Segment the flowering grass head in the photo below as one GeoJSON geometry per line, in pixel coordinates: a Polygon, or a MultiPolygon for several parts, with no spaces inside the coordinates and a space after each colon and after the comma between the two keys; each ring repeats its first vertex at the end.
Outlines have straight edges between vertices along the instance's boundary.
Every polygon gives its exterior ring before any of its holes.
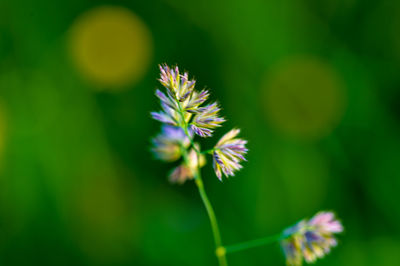
{"type": "MultiPolygon", "coordinates": [[[[160,102],[161,107],[161,111],[151,113],[152,117],[164,124],[161,134],[156,137],[153,141],[153,151],[157,158],[170,162],[175,161],[183,156],[184,162],[173,170],[170,175],[170,181],[178,183],[182,183],[188,179],[194,178],[195,174],[195,169],[202,167],[205,162],[204,157],[200,153],[200,149],[194,145],[194,134],[203,137],[212,137],[215,129],[221,126],[225,119],[219,115],[221,109],[217,102],[206,103],[210,95],[208,90],[196,91],[195,86],[196,80],[189,79],[189,75],[186,71],[182,74],[178,67],[172,68],[164,64],[160,68],[160,76],[159,80],[165,89],[165,93],[157,89],[155,93],[160,102]]],[[[235,138],[239,131],[238,129],[234,129],[221,138],[213,150],[213,162],[215,171],[218,178],[222,180],[222,173],[228,176],[234,175],[234,172],[242,168],[240,162],[244,160],[244,156],[248,150],[244,147],[247,142],[241,139],[235,138]]]]}
{"type": "Polygon", "coordinates": [[[195,85],[195,80],[189,80],[187,71],[182,76],[177,66],[173,69],[165,65],[159,67],[161,72],[159,81],[166,88],[166,94],[159,90],[156,90],[156,95],[159,99],[161,104],[162,110],[158,112],[152,112],[151,114],[153,118],[163,123],[184,128],[191,128],[194,132],[196,134],[202,137],[211,137],[214,129],[219,126],[226,120],[219,116],[220,108],[216,102],[203,106],[209,97],[209,93],[206,89],[199,92],[194,89],[195,85]]]}
{"type": "Polygon", "coordinates": [[[159,66],[160,70],[160,77],[159,81],[167,90],[168,94],[173,98],[181,102],[185,101],[189,96],[192,92],[195,86],[196,80],[188,80],[188,73],[180,74],[179,68],[177,66],[173,69],[165,64],[159,66]]]}
{"type": "Polygon", "coordinates": [[[235,137],[240,133],[240,129],[233,129],[222,137],[214,147],[213,156],[213,167],[218,179],[222,180],[222,172],[226,177],[233,176],[235,171],[240,170],[243,166],[239,163],[246,160],[244,157],[248,150],[245,146],[248,141],[241,139],[235,137]]]}
{"type": "Polygon", "coordinates": [[[179,67],[171,68],[164,64],[160,68],[160,82],[165,89],[164,92],[157,89],[155,93],[160,102],[161,111],[151,113],[152,117],[163,124],[161,131],[152,141],[153,146],[152,150],[156,158],[168,162],[178,161],[177,166],[170,171],[169,179],[171,183],[183,184],[188,180],[194,179],[210,219],[219,265],[223,266],[227,265],[226,253],[239,251],[248,248],[268,243],[279,241],[286,257],[287,266],[301,266],[304,260],[310,263],[330,252],[331,248],[337,245],[335,234],[343,231],[343,227],[331,212],[320,212],[309,220],[303,220],[289,228],[279,235],[242,243],[230,246],[223,245],[219,231],[217,220],[214,211],[205,191],[200,172],[201,168],[207,163],[204,154],[212,154],[214,172],[221,182],[223,174],[227,177],[234,176],[236,172],[242,168],[242,164],[248,151],[246,146],[247,141],[238,137],[240,129],[232,129],[224,135],[211,150],[201,152],[200,145],[194,140],[196,136],[203,137],[212,137],[215,130],[226,120],[219,115],[221,109],[217,102],[206,103],[210,95],[208,90],[196,91],[195,86],[196,81],[189,78],[189,74],[180,72],[179,67]]]}
{"type": "Polygon", "coordinates": [[[196,114],[191,125],[191,129],[198,135],[202,137],[211,137],[214,129],[221,126],[225,119],[221,117],[218,117],[218,115],[220,108],[216,102],[203,107],[198,108],[195,112],[196,114]]]}
{"type": "Polygon", "coordinates": [[[337,220],[332,212],[319,212],[314,217],[309,220],[303,220],[283,232],[284,238],[281,242],[281,245],[286,257],[287,265],[290,266],[298,266],[302,265],[303,259],[308,263],[314,263],[318,258],[322,258],[330,252],[331,248],[337,246],[337,241],[334,235],[343,231],[343,227],[340,221],[337,220]]]}

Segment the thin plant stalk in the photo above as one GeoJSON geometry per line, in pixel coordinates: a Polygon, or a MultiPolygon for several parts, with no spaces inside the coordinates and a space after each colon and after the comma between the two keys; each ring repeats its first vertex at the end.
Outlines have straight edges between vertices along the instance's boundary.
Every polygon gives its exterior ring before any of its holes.
{"type": "Polygon", "coordinates": [[[205,191],[203,182],[201,176],[200,172],[199,170],[195,171],[197,172],[195,178],[195,182],[197,186],[202,200],[207,212],[210,222],[213,234],[215,244],[216,248],[216,255],[218,259],[219,263],[220,266],[228,266],[227,262],[225,249],[222,245],[221,237],[220,233],[216,216],[212,206],[205,191]]]}
{"type": "MultiPolygon", "coordinates": [[[[228,265],[226,257],[226,253],[224,248],[222,244],[221,236],[216,216],[212,205],[207,196],[201,176],[201,172],[199,166],[195,170],[194,176],[195,182],[197,187],[203,203],[205,207],[209,218],[215,244],[216,249],[215,252],[220,266],[226,266],[228,265]]],[[[196,147],[188,131],[188,127],[183,114],[180,104],[178,103],[180,114],[182,118],[183,122],[183,129],[185,133],[189,139],[192,147],[195,151],[197,156],[197,161],[200,162],[200,151],[196,147]]],[[[187,154],[188,153],[184,152],[184,157],[187,162],[187,154]]]]}
{"type": "Polygon", "coordinates": [[[256,247],[274,243],[277,242],[283,238],[283,234],[279,234],[277,235],[269,236],[267,237],[253,240],[232,245],[226,246],[224,247],[226,253],[232,253],[256,247]]]}

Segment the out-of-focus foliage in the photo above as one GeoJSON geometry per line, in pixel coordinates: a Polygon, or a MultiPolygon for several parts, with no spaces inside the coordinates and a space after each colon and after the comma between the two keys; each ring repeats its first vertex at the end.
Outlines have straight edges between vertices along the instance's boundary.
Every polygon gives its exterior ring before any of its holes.
{"type": "MultiPolygon", "coordinates": [[[[159,63],[177,64],[196,76],[198,88],[206,86],[223,106],[222,115],[230,118],[227,127],[240,126],[244,138],[250,140],[248,161],[238,175],[221,183],[216,179],[210,165],[203,169],[204,181],[219,218],[223,239],[228,244],[276,233],[285,227],[322,209],[335,210],[346,228],[338,247],[317,265],[398,265],[399,259],[396,252],[400,245],[400,126],[400,1],[329,0],[215,1],[152,0],[146,1],[14,1],[0,0],[0,265],[214,265],[213,242],[207,218],[194,185],[188,181],[182,186],[172,186],[167,182],[168,167],[151,158],[150,139],[159,129],[159,124],[150,119],[149,112],[157,108],[157,100],[153,93],[157,83],[159,63]]],[[[269,246],[229,255],[230,265],[285,265],[279,246],[269,246]]],[[[216,136],[225,133],[216,129],[216,136]]]]}

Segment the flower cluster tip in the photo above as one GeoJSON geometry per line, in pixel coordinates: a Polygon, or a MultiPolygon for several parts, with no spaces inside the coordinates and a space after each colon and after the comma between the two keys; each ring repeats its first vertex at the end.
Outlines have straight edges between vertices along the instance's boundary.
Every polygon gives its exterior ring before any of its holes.
{"type": "MultiPolygon", "coordinates": [[[[194,134],[203,138],[208,137],[212,137],[215,129],[222,126],[220,125],[227,120],[219,115],[221,108],[217,102],[205,104],[209,97],[209,91],[204,89],[198,92],[195,88],[196,81],[189,78],[188,72],[181,73],[178,67],[170,68],[167,64],[159,65],[160,71],[160,76],[159,81],[165,89],[165,93],[158,89],[156,90],[155,95],[160,101],[162,111],[154,112],[150,112],[153,118],[163,123],[162,133],[153,139],[153,152],[157,158],[169,162],[177,160],[182,156],[186,157],[187,162],[173,170],[170,176],[172,182],[182,183],[188,179],[193,178],[194,167],[202,167],[206,161],[198,156],[193,156],[193,152],[196,152],[196,146],[191,150],[186,151],[193,143],[194,134]],[[194,160],[197,162],[189,162],[194,160]]],[[[222,173],[227,177],[234,175],[234,172],[242,168],[241,161],[245,161],[244,156],[248,151],[245,145],[247,141],[235,137],[240,133],[240,129],[233,129],[223,136],[218,142],[213,151],[213,164],[215,172],[219,180],[222,180],[222,173]]]]}

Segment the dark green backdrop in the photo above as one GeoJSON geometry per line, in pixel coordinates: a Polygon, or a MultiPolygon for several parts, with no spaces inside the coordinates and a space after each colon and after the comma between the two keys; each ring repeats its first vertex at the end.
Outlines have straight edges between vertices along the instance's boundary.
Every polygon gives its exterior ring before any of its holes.
{"type": "MultiPolygon", "coordinates": [[[[346,228],[336,249],[316,265],[387,266],[400,264],[400,207],[399,203],[400,175],[400,1],[308,0],[187,1],[183,0],[115,1],[44,1],[0,0],[0,265],[217,265],[213,253],[213,241],[207,217],[194,184],[170,185],[166,177],[171,166],[154,160],[149,150],[151,137],[159,130],[159,123],[150,118],[149,112],[159,108],[153,89],[160,86],[157,81],[159,63],[177,64],[195,76],[198,88],[207,87],[223,107],[222,113],[228,120],[215,136],[220,136],[234,126],[242,128],[242,137],[249,140],[248,161],[236,176],[222,183],[217,180],[209,163],[203,170],[205,186],[217,212],[224,242],[228,244],[277,233],[283,228],[320,210],[335,210],[346,228]],[[103,35],[102,20],[116,22],[116,26],[103,35]]],[[[277,244],[229,255],[230,265],[284,265],[284,259],[277,244]]],[[[206,148],[217,140],[203,142],[206,148]]]]}

